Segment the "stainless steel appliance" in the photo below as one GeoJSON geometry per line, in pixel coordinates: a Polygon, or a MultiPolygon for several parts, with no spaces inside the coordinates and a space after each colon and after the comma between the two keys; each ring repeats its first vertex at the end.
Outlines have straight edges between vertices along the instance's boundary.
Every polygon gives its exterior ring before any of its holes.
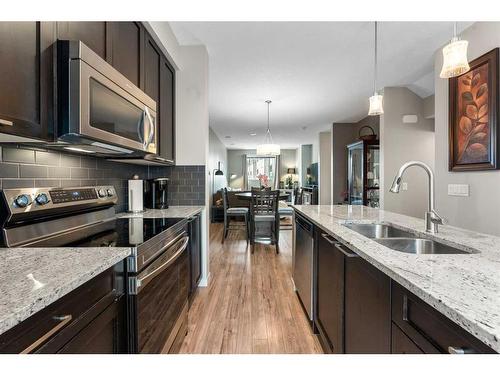
{"type": "Polygon", "coordinates": [[[113,186],[98,186],[100,187],[20,189],[6,189],[1,192],[0,202],[1,246],[14,247],[68,247],[68,252],[73,247],[130,247],[132,254],[127,260],[126,279],[128,289],[129,353],[147,353],[176,352],[187,330],[187,320],[188,298],[190,278],[189,271],[187,219],[179,218],[146,219],[141,217],[116,217],[114,206],[117,201],[116,192],[113,186]]]}
{"type": "Polygon", "coordinates": [[[83,43],[79,41],[58,40],[57,45],[57,135],[58,142],[53,147],[64,147],[70,151],[93,152],[103,156],[123,156],[157,154],[157,147],[156,102],[147,95],[83,43]]]}
{"type": "Polygon", "coordinates": [[[314,228],[313,224],[295,212],[295,237],[293,267],[293,279],[295,286],[296,292],[312,325],[314,317],[314,280],[313,276],[314,268],[314,242],[313,238],[314,232],[314,228]]]}
{"type": "Polygon", "coordinates": [[[169,178],[155,178],[157,179],[144,180],[144,205],[146,208],[159,209],[163,209],[168,208],[168,190],[169,178]]]}

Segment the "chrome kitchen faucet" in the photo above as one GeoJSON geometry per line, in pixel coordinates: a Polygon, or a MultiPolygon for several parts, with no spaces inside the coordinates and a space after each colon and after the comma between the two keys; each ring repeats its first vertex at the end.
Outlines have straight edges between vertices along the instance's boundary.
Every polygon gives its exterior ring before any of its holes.
{"type": "Polygon", "coordinates": [[[402,165],[397,174],[390,189],[390,192],[399,193],[401,184],[402,177],[407,168],[414,166],[418,166],[425,170],[428,176],[428,210],[425,214],[425,222],[426,232],[433,233],[438,233],[438,224],[444,224],[443,218],[438,215],[435,209],[435,197],[434,175],[432,169],[426,164],[422,162],[418,161],[410,161],[402,165]]]}

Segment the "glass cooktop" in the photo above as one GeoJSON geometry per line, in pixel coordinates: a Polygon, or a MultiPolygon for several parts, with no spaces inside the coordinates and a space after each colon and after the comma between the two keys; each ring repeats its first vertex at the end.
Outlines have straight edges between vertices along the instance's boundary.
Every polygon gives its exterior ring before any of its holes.
{"type": "Polygon", "coordinates": [[[155,236],[173,227],[186,219],[180,218],[159,218],[155,219],[133,218],[120,218],[102,224],[103,230],[96,234],[86,237],[81,240],[69,243],[65,246],[80,247],[136,247],[149,240],[155,236]]]}

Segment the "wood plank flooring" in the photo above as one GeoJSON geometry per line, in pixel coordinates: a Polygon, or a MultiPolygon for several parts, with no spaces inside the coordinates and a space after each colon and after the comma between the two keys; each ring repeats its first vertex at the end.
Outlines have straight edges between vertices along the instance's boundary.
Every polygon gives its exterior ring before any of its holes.
{"type": "Polygon", "coordinates": [[[210,270],[211,276],[208,288],[199,288],[193,300],[189,314],[188,333],[181,347],[181,353],[243,354],[248,353],[323,353],[319,343],[312,332],[293,289],[291,278],[292,254],[292,231],[286,230],[280,232],[280,254],[276,255],[274,247],[261,244],[256,245],[254,254],[250,254],[250,246],[247,247],[243,231],[230,231],[224,244],[221,244],[223,224],[210,224],[210,270]]]}

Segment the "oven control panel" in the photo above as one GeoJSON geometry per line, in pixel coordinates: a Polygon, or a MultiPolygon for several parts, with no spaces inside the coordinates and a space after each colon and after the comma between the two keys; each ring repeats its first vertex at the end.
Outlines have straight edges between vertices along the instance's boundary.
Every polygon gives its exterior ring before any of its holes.
{"type": "Polygon", "coordinates": [[[69,202],[77,202],[85,200],[90,200],[97,199],[97,192],[95,188],[87,188],[83,189],[79,188],[81,189],[55,190],[49,192],[53,204],[57,204],[69,202]]]}
{"type": "Polygon", "coordinates": [[[112,186],[98,186],[94,187],[64,188],[34,188],[12,189],[5,189],[1,192],[4,205],[9,210],[12,215],[23,214],[24,216],[34,214],[41,214],[49,210],[57,209],[58,211],[71,212],[94,206],[114,205],[117,201],[116,189],[112,186]]]}

